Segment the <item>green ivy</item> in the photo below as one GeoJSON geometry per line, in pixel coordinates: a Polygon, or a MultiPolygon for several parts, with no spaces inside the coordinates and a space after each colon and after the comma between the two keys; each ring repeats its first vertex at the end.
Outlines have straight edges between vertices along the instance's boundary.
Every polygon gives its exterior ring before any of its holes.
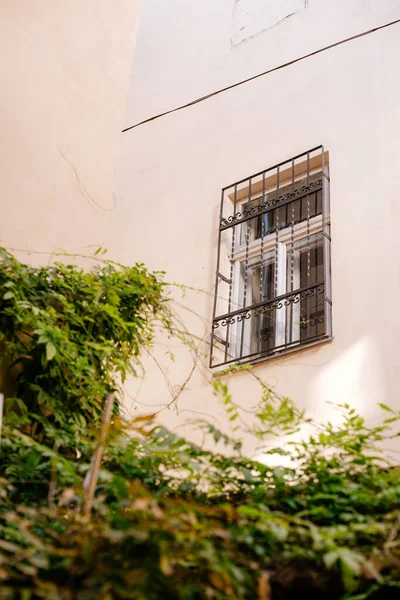
{"type": "Polygon", "coordinates": [[[385,417],[380,425],[371,428],[348,404],[337,405],[342,417],[339,425],[315,423],[289,399],[278,397],[260,380],[260,401],[251,409],[242,407],[241,399],[232,399],[224,374],[214,381],[214,392],[225,408],[231,427],[230,435],[204,420],[198,423],[207,443],[200,446],[154,423],[150,415],[126,424],[116,407],[103,456],[91,518],[81,516],[85,495],[83,484],[96,443],[105,396],[112,391],[121,399],[120,382],[139,367],[141,350],[151,345],[156,325],[160,323],[171,333],[176,327],[161,274],[150,273],[141,265],[127,268],[104,260],[91,273],[63,263],[37,269],[24,265],[2,249],[0,268],[0,324],[2,359],[2,385],[7,397],[0,454],[0,598],[27,600],[288,600],[293,598],[362,600],[400,597],[400,495],[399,470],[389,462],[381,445],[395,436],[400,413],[382,404],[385,417]],[[270,467],[243,454],[243,436],[254,436],[261,452],[284,455],[290,466],[270,467]],[[315,433],[298,443],[293,437],[306,423],[315,433]]]}
{"type": "Polygon", "coordinates": [[[94,427],[98,426],[105,397],[110,392],[116,393],[117,399],[122,397],[121,386],[128,375],[136,375],[142,349],[151,346],[156,319],[169,327],[168,305],[161,273],[149,273],[141,263],[128,268],[110,261],[97,260],[93,269],[89,271],[63,263],[37,268],[21,263],[4,249],[0,249],[0,319],[1,383],[6,396],[4,429],[11,432],[6,442],[9,446],[10,457],[4,475],[18,477],[23,481],[48,481],[50,462],[40,460],[45,448],[57,447],[59,454],[67,457],[85,450],[85,445],[94,427]],[[24,435],[25,445],[20,444],[24,435]]]}

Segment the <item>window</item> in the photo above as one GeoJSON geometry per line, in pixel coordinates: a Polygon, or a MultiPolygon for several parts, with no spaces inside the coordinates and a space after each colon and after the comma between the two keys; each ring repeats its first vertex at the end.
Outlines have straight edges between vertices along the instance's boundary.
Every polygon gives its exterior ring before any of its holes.
{"type": "Polygon", "coordinates": [[[331,338],[330,232],[329,193],[329,156],[321,146],[223,189],[219,227],[218,254],[212,330],[210,367],[214,367],[235,363],[253,362],[269,356],[274,356],[331,338]]]}

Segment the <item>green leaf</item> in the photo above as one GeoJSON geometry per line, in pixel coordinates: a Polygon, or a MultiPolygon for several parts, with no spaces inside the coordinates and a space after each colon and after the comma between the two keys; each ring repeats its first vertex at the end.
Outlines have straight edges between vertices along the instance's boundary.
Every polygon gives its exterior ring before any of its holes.
{"type": "Polygon", "coordinates": [[[388,406],[386,404],[382,403],[378,403],[378,404],[382,410],[384,410],[393,414],[396,414],[396,412],[388,406]]]}
{"type": "Polygon", "coordinates": [[[248,468],[244,467],[242,467],[241,470],[247,483],[251,483],[253,479],[253,476],[251,472],[248,468]]]}
{"type": "Polygon", "coordinates": [[[46,345],[46,358],[49,362],[50,361],[55,357],[56,353],[56,348],[52,342],[47,342],[46,345]]]}
{"type": "Polygon", "coordinates": [[[359,553],[354,551],[347,548],[339,548],[338,551],[338,555],[343,564],[355,575],[358,576],[361,570],[361,566],[364,561],[363,556],[359,553]]]}
{"type": "Polygon", "coordinates": [[[260,518],[262,514],[261,510],[253,506],[243,505],[238,508],[238,512],[241,516],[245,516],[251,519],[255,519],[256,520],[260,519],[260,518]]]}
{"type": "Polygon", "coordinates": [[[332,550],[324,555],[323,558],[324,563],[327,568],[330,569],[335,565],[339,557],[338,551],[336,550],[332,550]]]}
{"type": "Polygon", "coordinates": [[[14,292],[10,290],[11,291],[7,291],[3,296],[3,299],[6,300],[10,299],[14,297],[14,292]]]}

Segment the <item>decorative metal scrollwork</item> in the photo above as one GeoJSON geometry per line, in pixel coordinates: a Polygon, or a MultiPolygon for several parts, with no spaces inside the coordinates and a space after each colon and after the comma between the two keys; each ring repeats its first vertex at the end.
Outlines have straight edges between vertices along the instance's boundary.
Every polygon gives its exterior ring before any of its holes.
{"type": "Polygon", "coordinates": [[[220,219],[220,226],[224,228],[237,223],[250,216],[257,216],[261,213],[266,212],[267,209],[271,209],[286,201],[295,200],[312,192],[317,188],[321,188],[322,184],[322,178],[307,185],[304,185],[291,192],[283,194],[269,200],[267,194],[259,204],[253,206],[245,205],[242,212],[237,212],[233,215],[220,219]]]}
{"type": "Polygon", "coordinates": [[[240,322],[244,320],[245,319],[249,319],[252,315],[251,311],[245,311],[237,315],[237,322],[240,322]]]}
{"type": "Polygon", "coordinates": [[[301,326],[302,330],[307,328],[307,326],[313,327],[317,325],[318,324],[323,324],[325,321],[325,317],[324,312],[323,310],[315,313],[311,313],[308,319],[304,318],[301,322],[301,326]]]}
{"type": "Polygon", "coordinates": [[[224,319],[221,324],[224,328],[225,327],[228,325],[235,323],[235,318],[233,317],[228,317],[224,319]]]}
{"type": "MultiPolygon", "coordinates": [[[[235,323],[239,323],[252,317],[258,317],[273,311],[279,310],[284,307],[298,303],[302,300],[324,293],[324,284],[320,284],[297,292],[294,292],[282,298],[268,302],[262,305],[258,305],[254,307],[249,307],[242,310],[231,315],[226,315],[218,320],[218,318],[213,321],[213,329],[216,329],[221,326],[224,327],[235,323]]],[[[318,323],[323,323],[323,316],[322,318],[322,322],[318,316],[318,323]]]]}
{"type": "Polygon", "coordinates": [[[243,215],[239,212],[238,212],[234,215],[232,215],[226,218],[221,218],[221,226],[227,226],[241,219],[243,215]]]}

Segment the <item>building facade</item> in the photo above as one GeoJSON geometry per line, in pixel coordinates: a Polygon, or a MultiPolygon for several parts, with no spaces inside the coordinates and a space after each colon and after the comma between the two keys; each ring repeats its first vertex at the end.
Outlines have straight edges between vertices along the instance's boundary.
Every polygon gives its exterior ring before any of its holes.
{"type": "MultiPolygon", "coordinates": [[[[0,165],[2,244],[18,250],[21,259],[47,263],[56,248],[85,255],[102,244],[112,258],[126,263],[143,262],[152,269],[165,270],[167,281],[187,287],[183,298],[179,287],[171,286],[179,327],[191,333],[189,345],[161,334],[144,362],[146,377],[125,383],[127,413],[157,412],[162,423],[189,433],[191,420],[205,417],[224,427],[226,419],[209,383],[229,364],[253,364],[253,373],[318,419],[337,419],[337,412],[331,403],[348,402],[372,421],[377,418],[379,401],[400,408],[398,394],[400,320],[395,303],[400,294],[398,219],[400,215],[397,180],[400,163],[400,6],[396,0],[194,0],[144,1],[135,50],[139,2],[86,1],[67,5],[62,2],[16,2],[3,5],[0,42],[3,52],[1,110],[3,121],[0,165]]],[[[233,398],[245,408],[254,406],[260,397],[259,383],[245,369],[226,376],[233,398]]]]}
{"type": "Polygon", "coordinates": [[[0,67],[1,83],[0,100],[1,130],[0,137],[1,245],[22,250],[18,255],[20,259],[47,263],[51,252],[64,251],[72,253],[86,254],[105,241],[110,213],[115,204],[115,175],[138,26],[140,15],[140,0],[83,0],[71,2],[60,0],[2,2],[0,9],[0,47],[4,59],[0,67]]]}
{"type": "MultiPolygon", "coordinates": [[[[316,418],[336,420],[337,412],[331,403],[348,402],[369,419],[377,419],[379,401],[399,407],[397,395],[399,363],[398,342],[400,323],[394,303],[400,292],[398,222],[400,206],[395,178],[400,162],[399,70],[400,50],[400,7],[395,0],[385,2],[313,0],[205,0],[165,2],[150,0],[144,4],[131,83],[118,176],[120,211],[113,214],[113,234],[118,230],[119,240],[113,246],[122,261],[138,260],[166,272],[167,280],[189,286],[185,298],[176,297],[177,312],[199,342],[196,369],[192,374],[193,352],[174,346],[176,361],[170,364],[166,354],[173,344],[164,340],[155,346],[153,359],[146,361],[147,376],[136,397],[137,385],[133,381],[127,407],[162,411],[159,417],[171,427],[203,414],[223,421],[209,382],[225,364],[254,364],[253,372],[282,395],[289,396],[316,418]],[[191,373],[191,379],[178,399],[179,420],[173,410],[161,410],[191,373]],[[217,369],[208,369],[212,339],[211,362],[217,369]],[[163,116],[157,115],[190,104],[163,116]]],[[[226,378],[234,398],[245,407],[256,404],[260,387],[246,371],[232,373],[226,378]]]]}

